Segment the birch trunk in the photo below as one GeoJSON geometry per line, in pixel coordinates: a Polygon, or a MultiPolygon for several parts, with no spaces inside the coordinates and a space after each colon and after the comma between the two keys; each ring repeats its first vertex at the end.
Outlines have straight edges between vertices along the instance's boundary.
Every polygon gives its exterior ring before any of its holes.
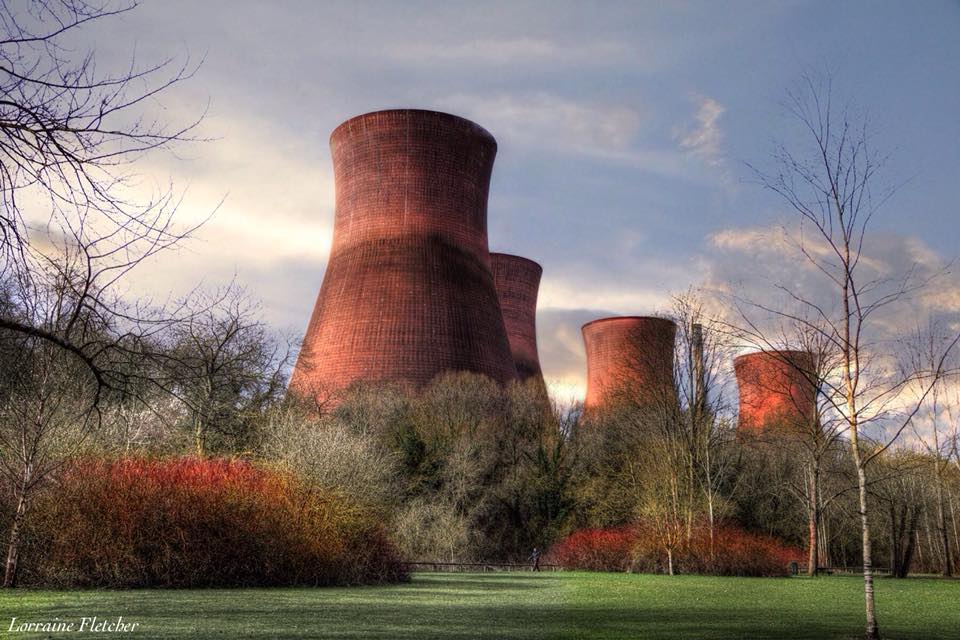
{"type": "Polygon", "coordinates": [[[943,487],[942,467],[940,463],[939,456],[934,461],[936,468],[936,494],[938,514],[938,530],[943,556],[942,575],[946,577],[952,577],[953,571],[953,562],[951,552],[943,487]]]}
{"type": "Polygon", "coordinates": [[[874,640],[880,637],[876,616],[873,572],[872,561],[872,549],[870,529],[867,513],[867,484],[865,471],[861,463],[859,452],[855,454],[857,469],[859,496],[859,511],[861,520],[863,569],[866,615],[866,622],[865,637],[869,640],[874,640]]]}
{"type": "Polygon", "coordinates": [[[20,540],[22,527],[27,507],[26,486],[21,486],[20,494],[18,498],[17,506],[11,527],[8,543],[8,549],[5,567],[5,572],[3,584],[3,588],[16,588],[19,563],[20,540]]]}
{"type": "Polygon", "coordinates": [[[819,501],[819,467],[815,462],[811,469],[808,487],[808,512],[809,544],[807,574],[811,577],[816,576],[818,571],[819,533],[820,525],[819,518],[820,514],[819,501]]]}

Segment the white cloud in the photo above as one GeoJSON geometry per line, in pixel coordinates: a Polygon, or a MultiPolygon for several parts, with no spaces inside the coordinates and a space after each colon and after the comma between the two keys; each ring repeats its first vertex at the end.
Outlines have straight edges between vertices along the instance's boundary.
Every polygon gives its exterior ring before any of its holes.
{"type": "Polygon", "coordinates": [[[723,132],[718,121],[726,110],[719,102],[709,97],[697,94],[692,97],[698,106],[695,115],[696,126],[685,131],[677,134],[681,148],[698,157],[711,166],[720,166],[723,162],[723,155],[721,147],[723,140],[723,132]]]}
{"type": "Polygon", "coordinates": [[[642,117],[636,108],[579,102],[545,93],[487,95],[485,96],[459,94],[441,98],[438,102],[442,107],[473,117],[490,129],[495,136],[510,143],[589,153],[622,151],[631,145],[640,128],[642,117]]]}
{"type": "MultiPolygon", "coordinates": [[[[159,154],[136,165],[139,175],[170,177],[174,189],[186,192],[176,215],[176,222],[183,229],[211,217],[193,236],[174,251],[162,253],[130,274],[126,286],[131,293],[160,300],[185,294],[203,281],[208,286],[223,285],[235,277],[263,302],[267,318],[281,327],[304,327],[332,244],[334,197],[333,177],[327,147],[316,145],[312,136],[297,137],[267,121],[245,118],[214,122],[216,139],[189,147],[190,158],[159,154]]],[[[142,202],[156,185],[145,180],[132,196],[142,202]]]]}
{"type": "Polygon", "coordinates": [[[658,136],[649,128],[655,117],[641,105],[613,104],[576,100],[544,92],[520,92],[488,95],[463,93],[441,96],[431,101],[434,107],[467,117],[487,128],[501,144],[567,155],[572,159],[599,160],[652,175],[699,183],[727,182],[726,173],[704,172],[688,159],[689,153],[670,144],[650,143],[658,136]]]}
{"type": "Polygon", "coordinates": [[[541,284],[538,298],[540,306],[544,308],[589,309],[606,309],[613,313],[632,315],[653,313],[664,308],[669,304],[671,292],[664,288],[658,288],[655,283],[638,283],[633,286],[624,286],[624,283],[613,280],[606,282],[593,281],[589,283],[569,281],[545,276],[541,284]]]}

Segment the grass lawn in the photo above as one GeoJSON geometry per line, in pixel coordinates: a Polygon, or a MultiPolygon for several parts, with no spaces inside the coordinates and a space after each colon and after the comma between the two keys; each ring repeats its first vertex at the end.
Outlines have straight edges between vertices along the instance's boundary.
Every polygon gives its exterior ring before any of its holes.
{"type": "MultiPolygon", "coordinates": [[[[410,583],[397,586],[360,588],[62,592],[40,591],[0,592],[0,637],[255,638],[383,638],[396,639],[457,638],[862,638],[863,598],[860,578],[850,577],[767,579],[575,573],[422,574],[415,574],[410,583]],[[140,623],[133,633],[53,634],[9,633],[10,618],[16,616],[20,621],[73,620],[93,615],[140,623]]],[[[960,581],[880,578],[876,587],[880,628],[886,638],[960,638],[960,581]]]]}

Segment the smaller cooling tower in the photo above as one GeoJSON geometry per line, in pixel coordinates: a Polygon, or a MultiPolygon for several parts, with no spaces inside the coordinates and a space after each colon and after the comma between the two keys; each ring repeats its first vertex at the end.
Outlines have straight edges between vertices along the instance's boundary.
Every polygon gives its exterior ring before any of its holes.
{"type": "Polygon", "coordinates": [[[542,382],[542,374],[538,356],[536,336],[536,310],[538,290],[543,268],[534,261],[518,256],[499,253],[490,253],[491,263],[495,287],[502,312],[511,352],[519,380],[524,381],[532,377],[539,378],[542,382]]]}
{"type": "Polygon", "coordinates": [[[739,411],[738,432],[758,434],[770,430],[779,430],[805,427],[816,417],[815,357],[810,352],[782,350],[751,353],[736,358],[734,362],[736,377],[739,389],[739,411]]]}
{"type": "Polygon", "coordinates": [[[671,320],[653,317],[624,316],[599,319],[583,325],[582,330],[585,345],[588,375],[585,408],[589,410],[611,407],[621,401],[657,403],[676,400],[673,371],[676,324],[671,320]]]}

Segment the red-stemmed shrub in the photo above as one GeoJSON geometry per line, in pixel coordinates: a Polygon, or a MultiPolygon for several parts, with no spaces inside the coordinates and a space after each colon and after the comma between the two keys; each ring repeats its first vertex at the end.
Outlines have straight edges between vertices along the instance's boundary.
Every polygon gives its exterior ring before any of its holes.
{"type": "Polygon", "coordinates": [[[318,491],[289,475],[242,461],[187,459],[156,460],[126,459],[118,460],[87,460],[74,465],[33,505],[28,538],[22,565],[24,584],[84,587],[184,587],[360,584],[395,581],[407,577],[382,526],[366,512],[334,494],[318,491]]]}
{"type": "MultiPolygon", "coordinates": [[[[712,545],[707,525],[700,523],[694,525],[690,540],[683,539],[673,550],[674,572],[730,576],[787,576],[791,562],[803,560],[803,551],[785,545],[773,537],[748,532],[729,524],[715,528],[712,545]]],[[[587,529],[577,531],[555,544],[545,556],[545,561],[570,569],[605,571],[653,573],[666,573],[668,569],[667,547],[654,529],[642,521],[628,526],[606,529],[587,529]]]]}
{"type": "Polygon", "coordinates": [[[548,563],[560,565],[565,568],[593,571],[630,571],[633,567],[633,550],[636,544],[637,536],[634,525],[608,529],[581,529],[571,534],[550,548],[545,557],[548,563]]]}

